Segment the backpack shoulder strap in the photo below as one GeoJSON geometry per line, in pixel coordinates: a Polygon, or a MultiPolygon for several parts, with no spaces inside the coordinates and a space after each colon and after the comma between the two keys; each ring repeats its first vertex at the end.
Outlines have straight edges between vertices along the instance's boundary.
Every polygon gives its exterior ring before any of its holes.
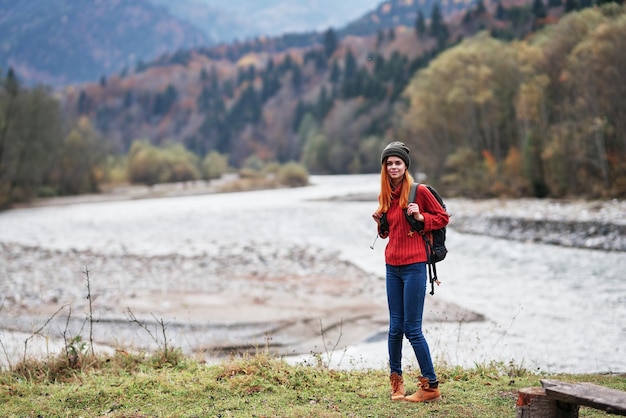
{"type": "Polygon", "coordinates": [[[414,203],[415,201],[417,190],[419,186],[419,183],[414,182],[411,186],[409,196],[409,200],[408,198],[409,203],[414,203]]]}
{"type": "MultiPolygon", "coordinates": [[[[411,216],[408,215],[406,211],[404,213],[406,219],[411,226],[412,231],[421,231],[424,227],[424,223],[416,220],[411,216]]],[[[409,200],[408,198],[409,203],[414,203],[415,201],[417,191],[419,183],[414,182],[411,186],[409,194],[409,200]]]]}

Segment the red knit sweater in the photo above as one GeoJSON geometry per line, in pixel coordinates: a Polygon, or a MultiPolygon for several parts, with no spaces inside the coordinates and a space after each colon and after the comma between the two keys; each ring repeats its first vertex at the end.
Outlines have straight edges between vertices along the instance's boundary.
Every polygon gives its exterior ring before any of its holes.
{"type": "MultiPolygon", "coordinates": [[[[385,250],[385,260],[387,264],[398,266],[427,261],[425,243],[421,235],[416,232],[410,236],[411,227],[404,215],[406,208],[400,208],[399,203],[399,189],[392,194],[393,198],[389,209],[387,213],[387,219],[389,223],[389,241],[385,250]]],[[[420,210],[424,217],[424,231],[427,232],[444,227],[448,224],[449,217],[445,210],[443,210],[438,202],[428,188],[420,184],[417,191],[415,203],[419,205],[420,210]]]]}

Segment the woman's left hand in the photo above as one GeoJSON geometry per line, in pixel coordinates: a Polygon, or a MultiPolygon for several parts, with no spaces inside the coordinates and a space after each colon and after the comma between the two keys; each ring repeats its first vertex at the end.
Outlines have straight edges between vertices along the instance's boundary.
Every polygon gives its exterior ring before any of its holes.
{"type": "Polygon", "coordinates": [[[415,220],[422,222],[424,221],[424,216],[421,214],[420,209],[418,204],[414,203],[410,203],[407,208],[407,213],[409,216],[413,216],[415,220]]]}

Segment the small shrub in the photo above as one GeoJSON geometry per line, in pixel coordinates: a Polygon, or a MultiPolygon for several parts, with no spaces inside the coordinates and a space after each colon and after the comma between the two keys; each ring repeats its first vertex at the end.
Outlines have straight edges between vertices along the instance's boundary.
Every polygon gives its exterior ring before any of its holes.
{"type": "Polygon", "coordinates": [[[202,177],[206,180],[219,179],[228,169],[228,160],[227,156],[221,154],[215,151],[212,151],[203,159],[201,167],[202,173],[202,177]]]}
{"type": "Polygon", "coordinates": [[[176,144],[161,148],[152,145],[146,141],[136,141],[131,147],[128,159],[128,174],[129,180],[133,183],[142,183],[150,186],[159,183],[186,181],[192,181],[200,178],[200,173],[197,167],[198,165],[197,156],[183,147],[182,145],[176,144]]]}
{"type": "Polygon", "coordinates": [[[37,187],[36,196],[40,198],[49,198],[57,196],[57,192],[56,191],[53,187],[49,186],[42,186],[38,188],[37,187]]]}
{"type": "Polygon", "coordinates": [[[115,156],[111,155],[107,157],[105,162],[104,175],[104,182],[111,184],[115,184],[126,183],[129,177],[128,166],[128,156],[124,155],[120,156],[115,156]]]}
{"type": "Polygon", "coordinates": [[[259,179],[264,177],[264,175],[258,171],[250,168],[244,167],[238,171],[238,173],[240,178],[245,179],[259,179]]]}
{"type": "Polygon", "coordinates": [[[266,175],[277,175],[280,170],[282,166],[279,163],[275,162],[270,162],[264,166],[263,171],[266,175]]]}
{"type": "Polygon", "coordinates": [[[303,165],[293,162],[289,162],[281,167],[278,172],[277,177],[279,183],[290,187],[294,187],[305,186],[309,184],[308,177],[309,179],[309,173],[303,165]]]}

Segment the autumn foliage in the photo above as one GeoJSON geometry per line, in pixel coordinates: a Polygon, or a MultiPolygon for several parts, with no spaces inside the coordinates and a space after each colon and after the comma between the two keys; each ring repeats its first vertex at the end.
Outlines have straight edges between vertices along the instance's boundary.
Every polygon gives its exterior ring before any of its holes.
{"type": "MultiPolygon", "coordinates": [[[[464,18],[445,19],[434,7],[430,19],[416,21],[415,27],[397,26],[370,36],[339,36],[331,28],[312,45],[279,49],[271,40],[263,39],[208,50],[201,48],[180,52],[96,83],[67,87],[57,103],[45,89],[14,89],[15,79],[7,76],[0,97],[0,205],[40,195],[95,192],[101,182],[119,176],[122,162],[127,181],[147,184],[217,178],[229,167],[247,173],[251,161],[256,166],[299,164],[315,174],[378,173],[380,151],[389,140],[402,140],[411,147],[416,169],[447,195],[483,196],[624,197],[626,193],[626,67],[626,8],[615,3],[581,9],[539,1],[476,5],[464,18]],[[115,157],[115,167],[103,163],[106,152],[115,157]],[[44,154],[50,159],[40,165],[44,154]]],[[[296,180],[300,167],[288,166],[296,180]]]]}

